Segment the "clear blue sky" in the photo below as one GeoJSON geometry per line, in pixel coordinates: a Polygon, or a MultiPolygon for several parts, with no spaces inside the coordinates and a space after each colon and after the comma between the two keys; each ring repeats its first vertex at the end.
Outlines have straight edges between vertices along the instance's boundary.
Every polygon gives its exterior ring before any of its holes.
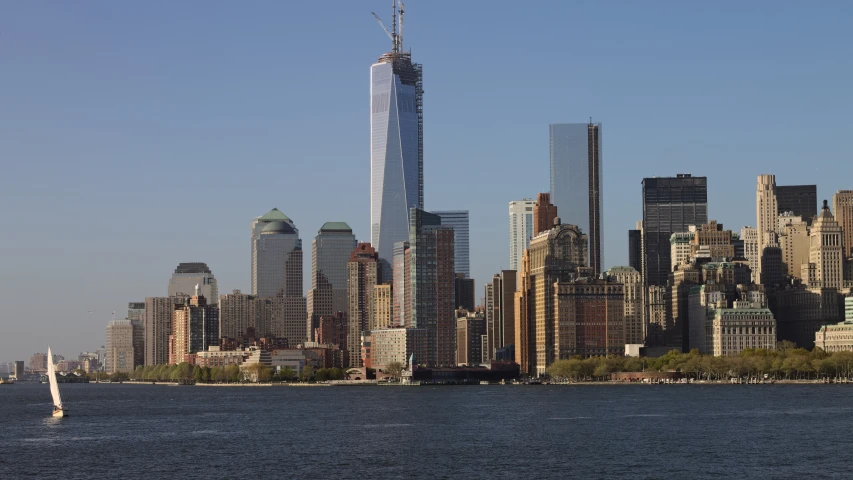
{"type": "MultiPolygon", "coordinates": [[[[4,2],[0,9],[0,252],[0,362],[26,358],[50,344],[67,357],[102,345],[111,310],[123,319],[127,302],[165,294],[170,273],[180,261],[207,261],[218,280],[221,292],[249,288],[250,220],[276,206],[296,221],[304,242],[307,290],[311,240],[324,221],[348,221],[360,240],[369,240],[369,67],[391,44],[369,13],[373,10],[390,22],[390,0],[307,2],[154,1],[146,2],[4,2]]],[[[851,69],[853,4],[846,2],[539,2],[410,0],[407,5],[405,45],[425,68],[425,200],[427,209],[468,209],[471,213],[471,263],[479,298],[485,280],[508,263],[507,203],[548,189],[548,123],[603,121],[605,264],[610,266],[627,263],[627,232],[641,216],[640,179],[684,172],[709,176],[710,216],[732,229],[755,223],[754,189],[758,173],[775,173],[779,184],[817,183],[820,199],[853,185],[851,69]]]]}

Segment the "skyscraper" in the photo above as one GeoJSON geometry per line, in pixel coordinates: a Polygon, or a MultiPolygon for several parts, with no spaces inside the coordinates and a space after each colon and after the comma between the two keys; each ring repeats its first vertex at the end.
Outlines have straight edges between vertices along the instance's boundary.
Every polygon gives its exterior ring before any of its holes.
{"type": "Polygon", "coordinates": [[[455,280],[455,306],[458,308],[462,308],[473,312],[475,308],[475,286],[474,279],[464,277],[463,273],[457,273],[455,280]]]}
{"type": "Polygon", "coordinates": [[[539,193],[533,210],[533,221],[534,225],[533,232],[533,236],[539,235],[540,233],[551,229],[554,225],[554,221],[558,215],[558,210],[556,206],[551,203],[551,197],[549,193],[539,193]]]}
{"type": "Polygon", "coordinates": [[[208,305],[205,297],[200,294],[200,289],[196,289],[195,295],[191,297],[188,303],[174,310],[173,332],[170,338],[169,364],[174,364],[186,361],[186,355],[206,351],[211,346],[219,345],[219,308],[214,304],[208,305]]]}
{"type": "MultiPolygon", "coordinates": [[[[764,249],[770,246],[776,241],[777,219],[779,213],[776,192],[775,175],[759,175],[757,180],[756,197],[756,212],[757,218],[756,229],[758,237],[758,252],[759,256],[763,256],[764,249]]],[[[757,278],[761,278],[762,267],[760,261],[758,267],[757,278]]]]}
{"type": "Polygon", "coordinates": [[[293,222],[279,211],[275,209],[263,217],[256,218],[252,225],[252,278],[253,294],[263,297],[275,297],[273,318],[268,332],[279,338],[286,338],[290,346],[294,346],[307,340],[306,302],[303,292],[303,257],[302,244],[293,222]],[[281,221],[270,219],[284,217],[281,221]]]}
{"type": "Polygon", "coordinates": [[[395,242],[393,252],[393,276],[392,281],[393,285],[392,292],[393,297],[392,318],[392,324],[396,327],[409,326],[409,317],[411,297],[411,285],[410,256],[409,241],[395,242]]]}
{"type": "Polygon", "coordinates": [[[628,250],[629,266],[642,273],[642,221],[638,221],[636,229],[628,231],[628,250]]]}
{"type": "Polygon", "coordinates": [[[262,297],[243,293],[239,290],[234,290],[229,294],[222,294],[219,301],[220,337],[238,339],[250,332],[249,328],[253,330],[256,338],[264,337],[268,335],[273,316],[276,311],[273,307],[275,302],[273,297],[262,297]]]}
{"type": "Polygon", "coordinates": [[[645,285],[666,285],[671,264],[670,253],[670,238],[672,233],[687,231],[689,225],[705,224],[708,220],[707,193],[707,177],[694,177],[689,174],[679,174],[675,177],[659,177],[645,178],[642,183],[643,197],[643,276],[645,285]]]}
{"type": "Polygon", "coordinates": [[[109,322],[106,328],[106,357],[105,372],[111,374],[121,372],[128,373],[132,372],[136,367],[135,358],[137,357],[134,346],[134,338],[141,329],[141,325],[135,325],[128,319],[122,320],[113,320],[109,322]]]}
{"type": "Polygon", "coordinates": [[[351,254],[357,243],[350,227],[345,222],[326,222],[320,229],[312,244],[312,288],[308,291],[307,304],[307,313],[309,325],[308,337],[313,337],[313,332],[319,325],[319,317],[332,315],[336,312],[348,313],[347,266],[351,254]]]}
{"type": "Polygon", "coordinates": [[[403,52],[402,39],[403,8],[401,4],[398,12],[395,1],[392,33],[392,51],[384,54],[371,67],[370,79],[371,179],[371,243],[389,270],[392,260],[394,243],[408,240],[410,208],[423,209],[423,108],[422,66],[412,62],[411,53],[403,52]],[[396,31],[399,12],[400,32],[396,31]]]}
{"type": "Polygon", "coordinates": [[[602,258],[601,238],[602,226],[602,214],[601,201],[603,184],[602,177],[603,171],[602,166],[601,123],[554,124],[550,125],[550,178],[551,200],[557,209],[562,222],[576,225],[589,236],[589,265],[596,274],[601,272],[602,258]]]}
{"type": "Polygon", "coordinates": [[[169,297],[149,297],[145,299],[144,325],[145,345],[145,365],[158,365],[167,364],[169,359],[169,338],[172,333],[174,312],[177,307],[189,302],[189,296],[171,296],[169,297]]]}
{"type": "Polygon", "coordinates": [[[434,211],[433,214],[438,215],[441,219],[441,225],[444,227],[452,228],[454,232],[455,258],[455,268],[457,273],[463,273],[466,278],[470,278],[469,247],[469,213],[466,209],[456,211],[434,211]]]}
{"type": "Polygon", "coordinates": [[[803,278],[807,281],[809,288],[830,288],[840,290],[843,286],[842,228],[833,216],[828,206],[828,202],[825,200],[820,214],[815,217],[810,234],[809,265],[804,267],[803,278]]]}
{"type": "Polygon", "coordinates": [[[134,353],[134,357],[133,361],[135,366],[144,365],[144,344],[145,340],[144,333],[144,322],[145,302],[130,302],[128,305],[128,311],[127,318],[134,327],[133,332],[134,336],[133,341],[134,353]]]}
{"type": "Polygon", "coordinates": [[[846,258],[853,257],[853,190],[839,190],[833,196],[833,211],[836,219],[843,231],[842,236],[843,256],[846,258]]]}
{"type": "Polygon", "coordinates": [[[797,216],[802,216],[810,226],[813,219],[818,213],[817,190],[816,185],[778,185],[775,189],[778,209],[778,213],[792,212],[797,216]]]}
{"type": "Polygon", "coordinates": [[[191,262],[187,263],[180,263],[175,270],[169,282],[168,292],[168,296],[189,296],[193,294],[196,285],[199,285],[202,294],[207,298],[218,299],[218,292],[217,283],[210,269],[205,263],[199,262],[191,262]]]}
{"type": "Polygon", "coordinates": [[[253,218],[251,225],[251,286],[253,295],[260,295],[258,284],[259,277],[258,266],[258,248],[260,241],[260,235],[262,231],[268,224],[273,222],[282,221],[288,224],[298,237],[298,230],[295,226],[292,220],[276,208],[274,208],[262,216],[253,218]]]}
{"type": "Polygon", "coordinates": [[[535,205],[534,201],[530,199],[524,199],[522,200],[509,202],[509,244],[510,248],[509,261],[509,268],[519,271],[524,251],[528,248],[530,240],[534,235],[534,222],[533,213],[535,205]]]}
{"type": "Polygon", "coordinates": [[[370,330],[371,311],[373,304],[372,296],[376,285],[381,284],[381,271],[378,264],[378,254],[370,243],[359,243],[351,253],[347,266],[348,278],[347,282],[349,310],[349,330],[347,343],[350,367],[361,367],[361,344],[360,340],[363,332],[370,330]]]}
{"type": "Polygon", "coordinates": [[[411,219],[410,234],[411,310],[408,314],[411,320],[406,324],[415,328],[426,328],[429,332],[429,349],[426,362],[431,365],[451,365],[455,363],[456,344],[455,293],[454,234],[452,229],[442,226],[439,216],[414,208],[410,215],[411,219]]]}

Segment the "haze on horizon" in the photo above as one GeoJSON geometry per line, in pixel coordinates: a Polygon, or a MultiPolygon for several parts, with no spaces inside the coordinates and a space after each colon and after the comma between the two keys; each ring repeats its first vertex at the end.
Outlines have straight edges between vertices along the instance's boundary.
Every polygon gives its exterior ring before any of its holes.
{"type": "MultiPolygon", "coordinates": [[[[0,19],[0,161],[3,167],[0,177],[0,273],[0,361],[25,360],[51,343],[54,351],[69,358],[101,346],[112,310],[123,319],[129,302],[166,294],[168,279],[179,262],[206,261],[217,278],[220,292],[249,289],[250,221],[276,206],[296,222],[305,249],[305,291],[310,287],[310,244],[325,221],[347,221],[360,241],[369,241],[369,67],[391,44],[370,14],[371,9],[390,22],[390,2],[261,2],[245,4],[194,2],[115,3],[100,1],[77,4],[24,2],[5,4],[0,19]]],[[[641,178],[688,173],[709,177],[709,217],[734,230],[755,223],[755,176],[773,172],[779,185],[818,184],[819,201],[853,185],[850,77],[851,3],[725,2],[710,5],[675,2],[543,2],[533,7],[508,1],[455,3],[412,0],[406,3],[405,46],[424,67],[424,157],[426,210],[468,209],[471,217],[471,268],[479,297],[490,276],[508,264],[507,204],[548,190],[548,124],[597,120],[603,124],[604,268],[627,263],[627,232],[641,217],[641,178]]]]}

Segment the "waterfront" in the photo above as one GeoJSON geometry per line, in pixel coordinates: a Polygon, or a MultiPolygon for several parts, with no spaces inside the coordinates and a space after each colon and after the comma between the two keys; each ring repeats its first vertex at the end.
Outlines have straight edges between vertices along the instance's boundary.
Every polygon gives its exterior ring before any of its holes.
{"type": "Polygon", "coordinates": [[[63,386],[63,396],[73,416],[62,420],[51,419],[47,385],[23,383],[0,388],[0,478],[229,478],[263,476],[282,478],[505,478],[523,475],[533,478],[825,478],[846,478],[847,439],[853,427],[850,385],[775,385],[757,386],[697,385],[663,386],[634,385],[568,386],[491,386],[387,388],[203,388],[159,385],[74,384],[63,386]]]}

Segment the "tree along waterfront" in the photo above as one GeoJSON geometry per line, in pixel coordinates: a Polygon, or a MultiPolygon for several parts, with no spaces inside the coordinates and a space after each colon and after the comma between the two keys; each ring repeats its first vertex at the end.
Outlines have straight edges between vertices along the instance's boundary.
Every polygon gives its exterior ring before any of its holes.
{"type": "Polygon", "coordinates": [[[609,380],[612,372],[675,371],[695,380],[722,381],[734,378],[768,378],[776,380],[803,380],[827,378],[850,378],[853,374],[853,351],[828,353],[816,347],[811,351],[796,347],[793,343],[785,341],[778,344],[777,350],[755,349],[746,349],[738,356],[718,357],[700,354],[696,349],[687,354],[672,350],[663,356],[655,358],[643,358],[616,356],[584,358],[577,357],[555,362],[546,370],[549,377],[560,381],[599,380],[609,380]]]}

